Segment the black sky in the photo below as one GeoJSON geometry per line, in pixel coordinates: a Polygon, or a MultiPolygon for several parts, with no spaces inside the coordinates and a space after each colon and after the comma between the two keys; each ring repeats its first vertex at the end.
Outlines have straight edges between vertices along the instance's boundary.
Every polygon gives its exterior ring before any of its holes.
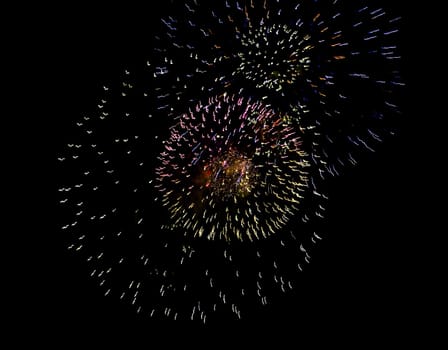
{"type": "MultiPolygon", "coordinates": [[[[414,54],[413,41],[415,37],[414,15],[410,9],[401,8],[404,18],[403,35],[403,70],[407,86],[405,96],[403,124],[397,136],[374,153],[365,157],[359,167],[349,171],[346,176],[334,180],[329,194],[330,200],[327,211],[330,231],[320,247],[313,256],[313,263],[306,268],[301,289],[242,324],[242,326],[296,325],[298,329],[351,329],[369,334],[394,332],[397,325],[412,325],[418,311],[424,307],[419,301],[421,269],[418,244],[430,226],[422,220],[426,213],[424,195],[426,178],[422,172],[421,162],[426,156],[417,135],[422,134],[421,117],[425,106],[419,106],[418,79],[414,73],[417,63],[414,54]]],[[[157,5],[147,9],[142,6],[131,8],[123,3],[100,9],[74,3],[59,9],[58,21],[62,30],[54,55],[63,88],[57,102],[64,111],[55,121],[57,128],[56,142],[61,143],[71,121],[75,120],[89,105],[96,102],[96,94],[103,81],[119,73],[130,57],[143,58],[151,45],[148,33],[156,29],[162,8],[157,5]]],[[[52,248],[58,277],[52,280],[48,293],[54,326],[74,336],[88,329],[97,329],[101,332],[108,329],[174,329],[181,326],[166,322],[161,324],[141,319],[126,305],[103,297],[101,291],[84,271],[80,271],[75,260],[67,254],[57,233],[52,248]]]]}

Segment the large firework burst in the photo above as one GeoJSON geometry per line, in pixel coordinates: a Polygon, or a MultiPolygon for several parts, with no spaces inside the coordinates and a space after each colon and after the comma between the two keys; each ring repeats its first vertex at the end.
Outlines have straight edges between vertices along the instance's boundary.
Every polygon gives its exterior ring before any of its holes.
{"type": "Polygon", "coordinates": [[[62,183],[59,189],[63,232],[67,234],[69,248],[85,259],[91,270],[91,275],[102,287],[105,293],[130,302],[139,313],[154,317],[206,320],[229,312],[239,318],[244,310],[256,304],[265,304],[278,293],[287,292],[297,283],[298,273],[310,260],[310,250],[320,238],[319,222],[324,215],[325,196],[319,192],[318,175],[301,143],[299,132],[287,124],[287,118],[261,102],[229,95],[210,98],[183,114],[171,125],[165,114],[152,107],[148,81],[154,74],[153,66],[148,65],[136,72],[124,72],[123,81],[104,88],[96,109],[76,123],[77,129],[60,158],[62,183]]]}

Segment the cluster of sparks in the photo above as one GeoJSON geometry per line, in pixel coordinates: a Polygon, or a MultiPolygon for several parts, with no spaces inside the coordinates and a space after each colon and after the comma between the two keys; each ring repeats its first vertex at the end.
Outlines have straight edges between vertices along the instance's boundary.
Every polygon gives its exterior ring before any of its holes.
{"type": "Polygon", "coordinates": [[[325,213],[326,196],[321,191],[327,175],[338,175],[347,164],[356,164],[356,155],[373,148],[391,128],[387,121],[399,110],[393,99],[397,88],[402,85],[397,67],[400,58],[394,40],[398,18],[389,18],[384,10],[363,6],[353,9],[340,0],[299,1],[294,4],[278,0],[221,0],[208,3],[193,0],[184,2],[181,13],[163,19],[164,31],[157,36],[158,43],[151,58],[140,71],[125,71],[123,80],[115,86],[104,87],[96,109],[76,123],[77,131],[60,157],[63,184],[59,188],[63,222],[61,226],[69,241],[69,248],[84,257],[106,295],[115,295],[130,302],[138,312],[153,317],[206,320],[229,311],[240,319],[242,311],[294,288],[304,265],[310,262],[310,251],[320,239],[320,226],[325,213]]]}
{"type": "Polygon", "coordinates": [[[238,56],[240,60],[240,65],[235,71],[235,75],[241,74],[246,79],[256,84],[256,88],[263,88],[272,89],[278,92],[283,89],[283,86],[295,84],[296,82],[310,66],[310,58],[308,53],[313,47],[307,43],[310,37],[301,35],[298,31],[288,28],[288,26],[273,25],[270,27],[260,27],[253,31],[249,30],[248,34],[243,34],[241,41],[242,49],[238,56]]]}
{"type": "Polygon", "coordinates": [[[237,238],[241,240],[245,237],[251,240],[266,237],[282,229],[293,215],[298,212],[302,196],[303,188],[308,186],[308,163],[306,153],[301,150],[301,142],[293,128],[285,125],[279,115],[258,102],[254,103],[234,96],[225,96],[220,98],[211,98],[205,106],[199,105],[191,112],[182,116],[176,126],[172,128],[170,140],[165,144],[165,150],[160,157],[162,164],[157,170],[160,189],[163,195],[162,203],[170,210],[172,223],[188,231],[193,231],[195,236],[206,236],[210,239],[217,237],[225,239],[237,238]]]}

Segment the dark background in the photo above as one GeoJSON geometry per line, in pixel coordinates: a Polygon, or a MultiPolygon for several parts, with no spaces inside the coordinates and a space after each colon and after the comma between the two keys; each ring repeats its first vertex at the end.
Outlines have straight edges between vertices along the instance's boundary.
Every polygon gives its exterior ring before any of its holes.
{"type": "MultiPolygon", "coordinates": [[[[364,158],[359,166],[335,181],[329,194],[328,219],[331,231],[313,256],[313,261],[304,274],[302,288],[249,320],[241,322],[238,327],[294,327],[296,334],[312,331],[326,333],[334,329],[340,334],[364,335],[364,339],[373,339],[384,335],[411,334],[432,310],[428,298],[429,274],[423,261],[429,238],[433,235],[432,203],[426,195],[431,176],[426,163],[432,163],[425,143],[429,131],[423,117],[428,113],[425,95],[421,93],[420,80],[425,73],[421,70],[422,60],[415,52],[415,41],[421,31],[416,27],[418,10],[406,5],[395,4],[396,11],[404,16],[402,31],[403,74],[407,85],[403,106],[404,116],[402,126],[397,136],[374,153],[364,158]]],[[[56,30],[60,30],[50,62],[54,60],[58,76],[57,103],[60,107],[60,113],[55,119],[56,141],[58,145],[64,141],[64,133],[72,122],[93,103],[103,82],[111,76],[118,76],[130,58],[144,58],[152,43],[148,39],[157,27],[163,7],[158,5],[133,7],[122,3],[99,8],[73,3],[57,9],[58,16],[56,30]]],[[[185,326],[178,323],[142,320],[126,305],[102,296],[101,291],[85,272],[77,268],[76,260],[68,255],[57,232],[52,243],[53,276],[47,287],[48,306],[46,310],[50,328],[66,334],[68,339],[92,332],[101,337],[111,337],[111,331],[116,330],[115,336],[130,331],[153,336],[160,330],[175,331],[185,326]]]]}

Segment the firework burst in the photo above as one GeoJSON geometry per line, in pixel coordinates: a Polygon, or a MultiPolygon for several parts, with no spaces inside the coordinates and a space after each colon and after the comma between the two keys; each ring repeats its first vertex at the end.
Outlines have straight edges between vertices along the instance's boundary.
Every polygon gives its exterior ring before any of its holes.
{"type": "Polygon", "coordinates": [[[320,222],[325,212],[326,197],[321,194],[317,183],[319,176],[301,142],[301,135],[287,123],[287,118],[263,103],[246,98],[227,95],[210,98],[180,116],[171,127],[166,115],[151,105],[152,97],[146,81],[155,75],[151,64],[136,72],[125,71],[121,82],[104,87],[96,109],[82,117],[76,124],[76,131],[59,159],[62,183],[60,187],[61,227],[67,238],[68,248],[84,259],[89,266],[91,275],[103,289],[105,294],[127,301],[141,314],[157,318],[211,320],[229,313],[239,318],[256,304],[263,305],[280,293],[286,292],[296,286],[299,273],[309,261],[312,248],[320,239],[320,222]]]}
{"type": "Polygon", "coordinates": [[[175,106],[195,105],[198,94],[217,95],[226,92],[251,96],[271,104],[293,116],[298,109],[311,110],[308,114],[299,113],[296,122],[299,128],[308,127],[314,128],[319,146],[314,153],[324,159],[325,165],[322,174],[338,175],[345,165],[355,164],[359,155],[366,151],[373,151],[383,138],[393,133],[398,107],[396,100],[398,88],[403,85],[399,72],[400,55],[397,45],[398,23],[400,18],[390,16],[381,8],[372,8],[363,3],[354,5],[342,0],[324,0],[287,2],[275,0],[230,0],[207,3],[196,0],[185,3],[183,13],[165,19],[166,33],[160,36],[157,51],[160,84],[169,88],[176,93],[160,95],[159,105],[165,107],[168,114],[180,114],[175,106]]]}
{"type": "Polygon", "coordinates": [[[301,142],[294,129],[285,125],[280,115],[260,103],[233,96],[224,96],[220,98],[212,98],[204,105],[199,105],[191,112],[182,116],[176,126],[172,128],[171,136],[160,159],[162,164],[157,170],[159,185],[163,204],[168,208],[175,225],[194,232],[194,236],[247,239],[253,240],[271,235],[285,226],[291,217],[297,214],[304,190],[308,185],[309,180],[307,155],[301,147],[301,142]]]}

